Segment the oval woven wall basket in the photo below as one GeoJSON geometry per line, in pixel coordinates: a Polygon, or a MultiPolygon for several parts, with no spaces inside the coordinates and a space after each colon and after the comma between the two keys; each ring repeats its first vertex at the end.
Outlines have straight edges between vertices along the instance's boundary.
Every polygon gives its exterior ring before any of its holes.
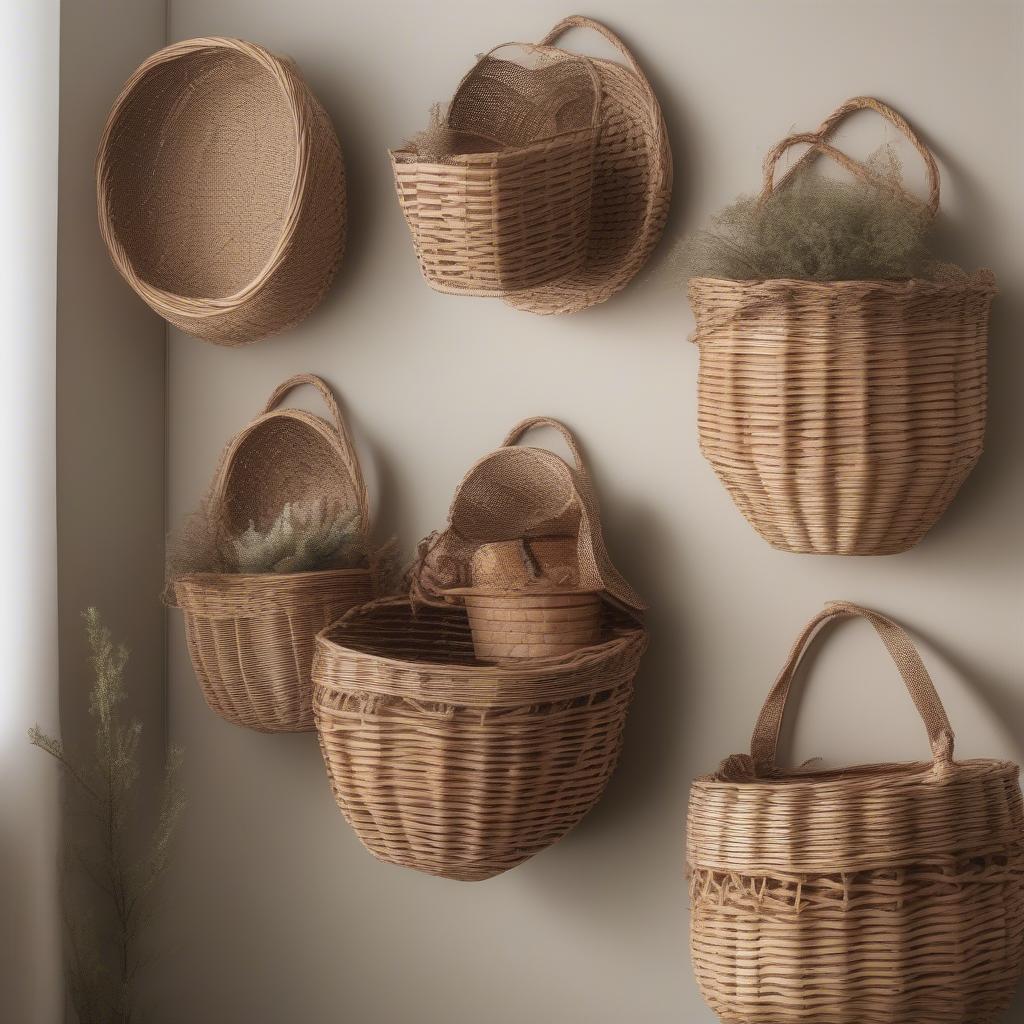
{"type": "Polygon", "coordinates": [[[502,297],[510,306],[540,314],[572,313],[606,300],[630,281],[650,255],[664,228],[671,193],[672,164],[666,131],[656,97],[632,53],[612,31],[591,19],[574,16],[559,22],[539,44],[505,44],[482,57],[461,83],[447,112],[445,153],[423,153],[409,146],[391,152],[397,191],[424,277],[434,289],[448,293],[502,297]],[[627,63],[580,56],[554,46],[560,36],[573,27],[589,28],[607,38],[627,63]]]}
{"type": "Polygon", "coordinates": [[[908,635],[890,619],[856,605],[840,602],[826,606],[803,630],[766,701],[754,731],[750,755],[728,757],[717,773],[696,780],[691,791],[686,849],[691,899],[691,954],[697,981],[707,1002],[725,1024],[997,1024],[1024,970],[1024,816],[1017,764],[993,760],[954,761],[952,728],[928,674],[908,635]],[[820,625],[849,616],[863,616],[872,624],[893,657],[928,731],[933,761],[921,763],[866,765],[830,771],[779,768],[775,754],[789,691],[805,650],[820,625]]]}
{"type": "Polygon", "coordinates": [[[230,38],[199,38],[171,45],[148,58],[125,84],[110,113],[100,143],[96,171],[99,229],[116,267],[132,288],[160,315],[186,333],[222,345],[245,344],[292,327],[313,310],[325,295],[343,254],[346,223],[345,173],[339,142],[329,118],[293,62],[252,43],[230,38]]]}
{"type": "Polygon", "coordinates": [[[575,438],[558,422],[539,417],[517,425],[499,449],[472,467],[453,498],[448,530],[426,539],[412,574],[413,600],[390,599],[357,609],[319,635],[314,670],[314,711],[322,751],[336,801],[368,850],[381,860],[458,880],[482,880],[514,867],[564,836],[596,804],[617,762],[635,675],[648,638],[637,616],[641,601],[612,567],[602,544],[594,497],[575,438]],[[571,566],[573,579],[559,576],[559,587],[572,587],[569,596],[544,589],[500,595],[519,623],[499,615],[496,625],[473,620],[497,612],[451,602],[452,585],[486,573],[490,587],[515,586],[524,564],[504,561],[523,537],[540,538],[532,548],[539,565],[553,569],[571,566]],[[552,452],[516,445],[521,436],[536,425],[562,429],[576,462],[572,468],[552,452]],[[577,614],[576,600],[584,591],[588,601],[581,624],[565,618],[577,614]],[[591,623],[589,600],[597,592],[602,598],[591,623]]]}
{"type": "MultiPolygon", "coordinates": [[[[692,279],[689,285],[700,355],[698,421],[701,449],[744,516],[770,544],[785,551],[849,555],[877,555],[903,552],[917,543],[939,519],[981,455],[986,418],[988,318],[995,287],[991,272],[981,271],[961,281],[861,280],[836,281],[692,279]]],[[[939,204],[939,173],[932,154],[898,113],[876,100],[860,96],[842,105],[813,133],[792,134],[766,156],[762,198],[783,187],[810,157],[823,152],[863,178],[870,173],[826,141],[849,112],[874,109],[906,133],[925,161],[929,185],[928,209],[934,216],[939,204]],[[778,183],[773,183],[777,161],[787,149],[800,143],[811,147],[778,183]]]]}
{"type": "Polygon", "coordinates": [[[464,607],[412,606],[406,599],[390,599],[358,608],[320,635],[314,667],[314,708],[320,744],[335,800],[367,849],[381,860],[456,880],[483,880],[512,868],[563,837],[597,803],[616,764],[638,664],[646,645],[646,633],[632,617],[606,606],[600,642],[573,653],[495,665],[478,662],[464,607]]]}
{"type": "MultiPolygon", "coordinates": [[[[183,575],[172,581],[174,601],[182,609],[191,662],[209,707],[231,723],[264,732],[311,731],[314,727],[311,706],[311,670],[317,633],[348,610],[375,597],[376,577],[372,567],[285,573],[199,573],[183,575]]],[[[284,381],[272,394],[263,413],[229,442],[212,486],[211,506],[233,534],[252,526],[264,530],[277,519],[285,503],[309,504],[318,501],[331,507],[355,510],[364,540],[370,531],[367,495],[361,468],[345,423],[331,391],[319,377],[301,374],[284,381]],[[329,408],[332,423],[304,410],[276,408],[289,392],[304,383],[317,388],[329,408]]]]}

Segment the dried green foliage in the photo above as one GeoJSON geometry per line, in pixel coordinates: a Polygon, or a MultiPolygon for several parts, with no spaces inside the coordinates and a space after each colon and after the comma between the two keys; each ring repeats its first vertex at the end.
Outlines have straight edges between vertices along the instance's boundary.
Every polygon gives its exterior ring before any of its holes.
{"type": "Polygon", "coordinates": [[[252,524],[242,535],[232,539],[235,563],[240,573],[290,573],[330,567],[349,567],[365,560],[366,551],[361,532],[358,513],[351,511],[331,512],[320,500],[305,508],[288,503],[267,531],[257,531],[252,524]]]}
{"type": "Polygon", "coordinates": [[[316,500],[308,503],[287,503],[268,529],[260,530],[251,522],[243,532],[231,531],[209,503],[204,503],[186,519],[181,528],[167,539],[166,582],[186,573],[290,573],[340,568],[362,568],[377,564],[381,554],[368,548],[357,512],[316,500]]]}
{"type": "Polygon", "coordinates": [[[894,279],[948,277],[958,269],[936,261],[928,248],[932,219],[923,205],[903,192],[900,162],[891,146],[883,146],[866,162],[873,180],[842,181],[801,170],[788,184],[761,203],[757,197],[743,196],[711,218],[710,224],[687,239],[676,253],[676,263],[686,279],[699,276],[741,280],[777,279],[832,280],[894,279]]]}
{"type": "Polygon", "coordinates": [[[70,814],[67,821],[68,849],[64,861],[65,880],[63,886],[66,945],[65,971],[70,998],[81,1024],[136,1024],[141,1019],[137,1010],[135,986],[138,973],[145,964],[143,945],[144,928],[152,913],[154,890],[167,865],[168,853],[185,802],[176,781],[181,759],[180,751],[172,749],[167,759],[159,815],[147,844],[139,851],[135,840],[136,786],[140,771],[138,755],[142,726],[138,721],[124,722],[122,715],[126,691],[123,677],[129,654],[123,646],[115,646],[96,609],[91,608],[84,613],[95,679],[90,695],[89,713],[95,718],[95,748],[91,759],[72,756],[61,741],[42,732],[37,725],[28,732],[31,742],[58,760],[86,813],[70,814]],[[96,897],[83,906],[82,880],[91,887],[96,897]]]}

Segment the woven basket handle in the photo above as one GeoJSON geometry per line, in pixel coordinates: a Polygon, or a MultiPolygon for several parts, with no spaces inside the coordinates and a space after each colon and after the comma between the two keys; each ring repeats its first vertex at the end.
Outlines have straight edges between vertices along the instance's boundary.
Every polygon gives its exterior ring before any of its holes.
{"type": "Polygon", "coordinates": [[[369,506],[367,490],[361,467],[349,429],[331,389],[323,379],[313,374],[298,374],[289,378],[277,386],[269,398],[263,410],[263,415],[273,412],[290,392],[303,385],[309,385],[316,389],[321,396],[330,414],[332,425],[338,434],[343,461],[353,484],[358,505],[358,511],[364,534],[369,530],[369,506]]]}
{"type": "Polygon", "coordinates": [[[788,698],[796,670],[813,636],[821,625],[842,618],[859,616],[869,620],[893,658],[927,730],[936,770],[945,770],[952,764],[954,736],[943,706],[930,677],[911,639],[899,625],[881,614],[848,602],[831,602],[811,620],[798,637],[761,711],[751,741],[751,758],[757,775],[769,774],[776,764],[777,747],[788,698]]]}
{"type": "Polygon", "coordinates": [[[585,28],[594,31],[605,39],[624,57],[632,71],[640,78],[650,92],[650,85],[635,56],[620,37],[609,28],[601,23],[588,17],[579,15],[573,15],[565,18],[559,22],[544,36],[539,45],[546,46],[554,46],[559,38],[572,28],[585,28]]]}
{"type": "Polygon", "coordinates": [[[533,429],[541,427],[549,427],[557,431],[564,439],[573,457],[576,469],[581,476],[587,477],[588,473],[578,441],[570,429],[563,423],[553,418],[542,416],[536,416],[525,419],[512,428],[503,442],[503,447],[516,445],[526,433],[533,429]]]}
{"type": "Polygon", "coordinates": [[[818,154],[826,154],[853,175],[869,183],[887,185],[862,164],[831,145],[826,141],[850,113],[864,109],[874,110],[893,124],[909,139],[924,161],[928,183],[928,198],[925,205],[930,215],[934,216],[938,210],[940,197],[940,179],[937,165],[932,153],[905,119],[894,109],[872,97],[861,96],[849,99],[821,123],[817,131],[792,134],[775,145],[766,155],[763,167],[763,185],[758,201],[764,202],[776,191],[791,181],[795,174],[818,154]],[[776,184],[774,180],[777,164],[782,156],[791,146],[805,144],[810,147],[786,172],[776,184]]]}

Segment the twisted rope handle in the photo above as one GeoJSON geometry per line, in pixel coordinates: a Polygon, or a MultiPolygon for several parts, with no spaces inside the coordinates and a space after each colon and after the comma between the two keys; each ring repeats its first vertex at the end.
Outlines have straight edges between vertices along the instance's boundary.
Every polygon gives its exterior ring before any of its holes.
{"type": "Polygon", "coordinates": [[[908,691],[926,727],[936,772],[943,772],[951,766],[953,758],[954,735],[944,708],[931,679],[910,637],[897,623],[874,611],[848,602],[831,602],[806,625],[792,647],[789,656],[765,702],[756,724],[751,741],[751,757],[756,775],[769,774],[775,767],[780,732],[794,676],[814,634],[824,624],[847,617],[863,617],[873,626],[895,662],[908,691]]]}
{"type": "Polygon", "coordinates": [[[349,429],[332,390],[322,378],[312,374],[305,373],[292,376],[277,386],[268,399],[261,416],[274,412],[287,395],[296,388],[305,385],[315,388],[322,398],[327,408],[340,443],[342,460],[353,484],[356,496],[363,535],[369,533],[369,506],[367,490],[361,467],[349,429]]]}
{"type": "MultiPolygon", "coordinates": [[[[940,198],[940,175],[934,156],[907,121],[894,109],[872,97],[861,96],[849,99],[824,120],[816,131],[792,134],[779,142],[766,155],[763,166],[763,183],[759,201],[763,203],[776,191],[792,180],[795,174],[818,154],[827,155],[859,179],[877,185],[889,186],[887,182],[881,181],[862,163],[851,158],[826,141],[849,114],[858,110],[872,109],[899,129],[913,145],[924,161],[928,182],[928,198],[925,206],[931,216],[937,214],[940,198]],[[785,173],[776,184],[774,180],[777,164],[782,156],[791,146],[805,144],[810,147],[785,173]]],[[[905,188],[899,190],[909,196],[905,188]]]]}
{"type": "Polygon", "coordinates": [[[550,417],[542,416],[536,416],[525,419],[512,428],[502,443],[503,448],[516,445],[526,433],[533,429],[541,427],[549,427],[557,431],[564,439],[573,457],[576,469],[581,476],[588,477],[588,473],[578,441],[570,429],[562,422],[550,417]]]}

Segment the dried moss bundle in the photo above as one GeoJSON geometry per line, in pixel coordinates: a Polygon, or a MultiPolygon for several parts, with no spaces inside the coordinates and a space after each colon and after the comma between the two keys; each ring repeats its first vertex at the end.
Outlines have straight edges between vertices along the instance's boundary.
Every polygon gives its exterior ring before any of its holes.
{"type": "Polygon", "coordinates": [[[186,519],[181,529],[167,540],[166,577],[168,583],[178,576],[198,572],[227,573],[289,573],[337,568],[365,568],[371,559],[355,510],[340,510],[318,500],[308,504],[288,503],[267,530],[257,530],[253,522],[244,532],[231,531],[207,502],[186,519]]]}
{"type": "Polygon", "coordinates": [[[744,196],[712,217],[709,225],[684,241],[675,258],[686,279],[699,276],[741,280],[775,279],[830,280],[893,279],[950,277],[958,269],[936,261],[928,246],[932,220],[926,208],[903,191],[900,162],[892,148],[884,145],[866,162],[872,180],[841,181],[800,170],[789,183],[762,202],[756,197],[744,196]]]}

